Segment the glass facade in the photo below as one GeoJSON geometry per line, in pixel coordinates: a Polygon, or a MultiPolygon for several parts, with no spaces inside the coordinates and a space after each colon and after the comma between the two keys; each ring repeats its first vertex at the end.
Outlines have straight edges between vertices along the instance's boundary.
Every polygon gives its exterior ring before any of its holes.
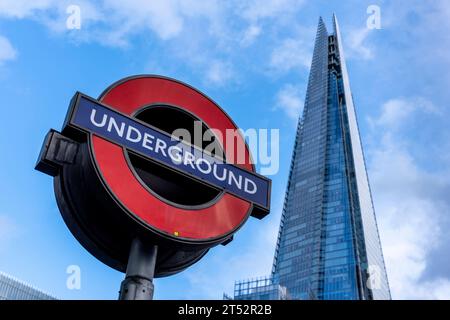
{"type": "Polygon", "coordinates": [[[329,35],[322,19],[319,21],[303,115],[299,121],[285,200],[273,265],[272,276],[278,279],[280,285],[286,287],[292,299],[334,299],[345,300],[368,299],[390,299],[390,294],[366,170],[344,56],[337,18],[333,16],[334,32],[329,35]]]}
{"type": "Polygon", "coordinates": [[[0,300],[55,300],[55,298],[23,282],[1,272],[0,273],[0,300]]]}
{"type": "MultiPolygon", "coordinates": [[[[252,279],[243,281],[239,281],[235,283],[234,290],[234,299],[237,300],[288,300],[289,298],[286,288],[280,285],[277,280],[272,277],[261,277],[263,278],[252,279]]],[[[224,295],[224,300],[231,300],[231,297],[224,295]]]]}

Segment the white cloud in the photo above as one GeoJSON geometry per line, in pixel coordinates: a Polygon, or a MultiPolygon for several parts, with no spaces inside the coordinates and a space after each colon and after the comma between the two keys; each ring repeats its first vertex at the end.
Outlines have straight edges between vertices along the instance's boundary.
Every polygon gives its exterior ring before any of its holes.
{"type": "Polygon", "coordinates": [[[97,10],[103,12],[104,17],[99,24],[94,26],[97,31],[96,39],[101,41],[101,37],[107,37],[110,45],[124,46],[128,44],[129,37],[135,34],[149,31],[153,33],[161,40],[168,40],[173,39],[182,35],[194,25],[200,22],[205,22],[208,27],[202,29],[203,32],[208,31],[212,31],[214,23],[219,20],[220,10],[220,4],[214,0],[205,2],[201,2],[192,0],[160,0],[156,1],[136,0],[123,1],[117,0],[104,1],[97,6],[97,10]]]}
{"type": "Polygon", "coordinates": [[[27,17],[33,15],[36,11],[48,9],[55,5],[56,5],[57,1],[53,0],[35,0],[31,1],[27,0],[2,0],[0,3],[0,16],[4,16],[16,18],[22,18],[27,17]]]}
{"type": "MultiPolygon", "coordinates": [[[[214,0],[207,1],[185,0],[156,0],[152,1],[140,0],[119,1],[121,0],[99,1],[80,0],[75,3],[80,7],[81,17],[81,30],[66,30],[67,6],[73,2],[69,0],[58,1],[46,0],[38,0],[32,4],[26,1],[11,1],[1,2],[1,11],[0,16],[12,18],[28,18],[43,24],[53,32],[60,33],[66,33],[69,38],[77,42],[88,42],[95,41],[107,46],[128,47],[133,36],[148,33],[150,41],[160,41],[160,46],[176,59],[192,66],[192,68],[203,74],[206,82],[213,85],[223,85],[234,78],[231,62],[224,62],[221,57],[240,40],[229,33],[225,17],[231,12],[227,3],[214,0]]],[[[250,41],[257,36],[257,29],[250,28],[246,41],[250,41]]]]}
{"type": "Polygon", "coordinates": [[[160,38],[165,40],[177,36],[183,28],[184,20],[181,10],[182,7],[178,6],[178,1],[171,0],[161,1],[150,1],[138,0],[124,1],[114,0],[105,2],[105,9],[111,13],[111,18],[120,22],[123,27],[118,30],[124,30],[123,35],[144,29],[153,30],[160,38]]]}
{"type": "Polygon", "coordinates": [[[221,86],[228,82],[229,80],[233,78],[233,73],[231,65],[226,63],[219,60],[215,60],[210,63],[207,67],[206,76],[206,83],[221,86]]]}
{"type": "Polygon", "coordinates": [[[402,130],[401,126],[404,121],[421,115],[423,109],[416,106],[426,106],[427,110],[432,104],[424,99],[417,98],[412,101],[400,99],[393,99],[384,104],[380,116],[372,121],[373,134],[376,142],[369,150],[370,158],[369,171],[385,258],[393,299],[437,299],[450,298],[450,280],[445,278],[431,279],[422,279],[429,264],[428,255],[442,243],[445,230],[442,229],[442,216],[450,211],[450,202],[438,196],[445,193],[450,187],[450,174],[446,172],[431,172],[419,164],[408,148],[408,131],[402,130]],[[414,101],[422,101],[422,104],[415,104],[414,101]]]}
{"type": "Polygon", "coordinates": [[[371,125],[380,125],[387,126],[391,129],[397,128],[402,125],[402,122],[414,113],[416,112],[435,113],[439,113],[436,107],[429,101],[420,97],[412,97],[414,98],[403,99],[405,98],[392,99],[386,102],[382,107],[381,114],[378,119],[375,120],[376,123],[371,122],[371,125]]]}
{"type": "MultiPolygon", "coordinates": [[[[187,20],[191,18],[208,18],[213,19],[215,14],[219,13],[217,1],[202,2],[191,0],[159,0],[155,1],[137,0],[122,1],[114,0],[97,2],[86,0],[81,0],[74,3],[80,7],[83,24],[87,22],[95,22],[103,25],[96,25],[95,31],[91,36],[100,38],[110,33],[118,40],[117,44],[121,45],[126,41],[126,37],[141,31],[150,30],[163,40],[171,39],[181,33],[187,20]]],[[[67,17],[66,8],[74,2],[67,0],[60,1],[52,0],[37,0],[33,1],[21,0],[7,0],[0,2],[0,16],[15,18],[32,18],[42,22],[48,26],[54,31],[64,31],[65,25],[64,21],[67,17]]]]}
{"type": "Polygon", "coordinates": [[[277,94],[277,99],[275,107],[275,110],[282,110],[291,120],[297,121],[301,112],[303,108],[303,100],[301,96],[301,92],[299,88],[291,84],[286,84],[288,85],[283,86],[277,94]]]}
{"type": "MultiPolygon", "coordinates": [[[[77,0],[75,4],[74,4],[72,0],[62,0],[57,2],[45,12],[36,12],[31,18],[43,24],[51,31],[58,34],[67,33],[71,34],[73,40],[86,41],[94,38],[102,43],[106,44],[104,40],[105,35],[93,30],[92,26],[98,24],[112,22],[111,15],[107,14],[99,5],[88,0],[77,0]],[[81,29],[74,32],[66,28],[66,22],[69,17],[67,10],[67,8],[72,5],[76,5],[80,8],[81,29]]],[[[112,33],[114,28],[109,29],[112,33]]],[[[120,24],[120,28],[124,27],[120,24]]]]}
{"type": "Polygon", "coordinates": [[[16,51],[8,39],[0,35],[0,65],[2,65],[5,61],[14,60],[16,57],[17,53],[16,51]]]}
{"type": "MultiPolygon", "coordinates": [[[[429,70],[438,67],[437,72],[448,70],[450,62],[450,56],[447,49],[450,45],[450,36],[448,32],[442,32],[450,29],[450,8],[448,0],[437,0],[429,2],[418,0],[413,0],[405,4],[400,2],[390,1],[384,3],[382,12],[383,28],[386,29],[396,30],[400,43],[408,38],[408,43],[400,48],[400,54],[406,61],[408,65],[426,65],[429,70]]],[[[398,53],[393,52],[393,57],[397,57],[398,53]]],[[[438,80],[442,81],[442,77],[438,80]]]]}
{"type": "Polygon", "coordinates": [[[268,18],[275,18],[273,17],[283,18],[287,15],[292,14],[304,3],[304,0],[267,0],[263,3],[258,0],[253,0],[244,2],[240,6],[240,11],[242,16],[247,19],[251,21],[257,21],[261,19],[268,18]]]}
{"type": "Polygon", "coordinates": [[[261,28],[257,25],[250,25],[245,31],[241,41],[241,45],[242,45],[245,47],[250,45],[253,44],[256,39],[261,33],[261,28]]]}
{"type": "Polygon", "coordinates": [[[306,70],[310,67],[311,59],[312,55],[309,49],[310,47],[306,45],[302,39],[286,39],[273,50],[271,55],[270,62],[270,66],[274,71],[279,72],[287,72],[293,69],[302,69],[306,70]]]}
{"type": "Polygon", "coordinates": [[[373,48],[367,45],[367,39],[370,33],[376,31],[363,27],[365,28],[355,29],[350,31],[346,37],[346,41],[345,42],[349,49],[349,58],[354,58],[366,60],[372,59],[374,56],[373,52],[373,48]]]}
{"type": "MultiPolygon", "coordinates": [[[[158,45],[174,58],[180,61],[180,65],[187,64],[203,75],[207,82],[214,85],[221,85],[236,79],[237,74],[233,70],[233,64],[243,60],[242,53],[236,50],[237,45],[244,49],[256,42],[264,30],[269,42],[282,42],[277,45],[268,45],[267,48],[278,47],[271,54],[269,67],[283,72],[299,67],[309,67],[310,57],[306,46],[296,39],[281,41],[274,35],[288,25],[295,28],[295,14],[303,6],[304,0],[268,0],[262,5],[259,0],[245,1],[225,1],[211,0],[207,1],[187,0],[131,0],[127,1],[115,0],[105,1],[79,0],[74,3],[70,0],[37,0],[33,1],[17,0],[0,1],[0,16],[12,19],[30,19],[44,25],[53,32],[63,34],[75,42],[98,42],[106,46],[129,47],[134,36],[149,33],[148,41],[159,41],[158,45]],[[77,4],[81,10],[81,30],[66,30],[67,5],[77,4]],[[232,18],[235,23],[229,23],[232,18]]],[[[270,54],[263,51],[262,55],[270,54]]]]}

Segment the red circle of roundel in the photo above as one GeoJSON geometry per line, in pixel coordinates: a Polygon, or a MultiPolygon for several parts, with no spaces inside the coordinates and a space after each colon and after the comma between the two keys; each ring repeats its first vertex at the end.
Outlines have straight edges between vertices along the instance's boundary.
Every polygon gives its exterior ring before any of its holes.
{"type": "MultiPolygon", "coordinates": [[[[208,240],[220,238],[232,232],[245,222],[251,210],[251,203],[228,193],[226,193],[210,206],[205,208],[194,208],[190,210],[172,206],[149,192],[136,177],[130,169],[122,147],[95,135],[91,135],[91,147],[97,167],[102,178],[114,196],[125,208],[146,225],[152,229],[170,236],[190,240],[208,240]]],[[[112,86],[100,97],[100,101],[125,114],[130,116],[143,107],[155,103],[176,105],[181,107],[194,115],[205,123],[207,127],[220,130],[225,138],[226,129],[237,129],[232,121],[221,108],[203,94],[187,85],[172,79],[154,76],[139,76],[125,79],[112,86]]],[[[222,145],[229,162],[229,156],[236,156],[236,152],[232,152],[224,145],[222,145]]],[[[253,165],[248,161],[240,166],[245,169],[254,171],[253,165]]],[[[245,159],[251,159],[249,151],[246,144],[245,153],[245,159]]]]}

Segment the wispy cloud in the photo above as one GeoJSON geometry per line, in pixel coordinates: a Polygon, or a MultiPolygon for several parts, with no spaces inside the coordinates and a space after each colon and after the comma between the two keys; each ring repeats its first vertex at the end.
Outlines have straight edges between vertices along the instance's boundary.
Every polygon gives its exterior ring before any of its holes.
{"type": "Polygon", "coordinates": [[[299,87],[291,84],[287,84],[283,86],[277,94],[275,107],[273,108],[276,110],[281,110],[292,120],[296,122],[298,120],[299,116],[302,111],[303,107],[303,103],[302,92],[299,87]]]}
{"type": "Polygon", "coordinates": [[[37,12],[37,11],[46,10],[56,5],[57,1],[53,0],[37,0],[33,1],[21,0],[4,0],[0,2],[0,16],[5,16],[15,18],[23,18],[31,16],[37,12]]]}
{"type": "Polygon", "coordinates": [[[428,100],[421,97],[411,97],[409,98],[400,98],[392,99],[383,104],[381,109],[381,113],[379,117],[375,119],[370,119],[369,124],[373,126],[376,125],[386,126],[390,128],[390,130],[401,127],[403,121],[409,117],[413,116],[418,113],[425,113],[440,114],[439,110],[428,100]]]}
{"type": "MultiPolygon", "coordinates": [[[[265,30],[270,28],[273,33],[266,40],[279,42],[278,37],[274,37],[275,30],[284,28],[285,23],[295,22],[295,13],[303,6],[304,0],[270,0],[261,5],[261,1],[232,1],[160,0],[98,1],[80,0],[75,3],[69,0],[58,1],[54,0],[38,0],[34,1],[14,0],[8,0],[0,2],[0,17],[8,19],[30,19],[45,25],[54,33],[61,34],[78,43],[89,42],[97,42],[107,46],[125,48],[134,45],[133,40],[135,36],[148,34],[148,41],[158,42],[172,57],[180,60],[180,64],[190,64],[199,72],[203,73],[207,84],[221,86],[236,79],[237,75],[235,65],[246,59],[246,53],[235,49],[239,47],[244,50],[254,44],[265,30]],[[81,14],[81,29],[75,31],[66,29],[67,7],[72,4],[79,5],[81,14]],[[232,18],[235,23],[228,23],[232,18]]],[[[298,66],[307,66],[310,60],[303,45],[295,39],[290,39],[266,48],[268,55],[271,47],[279,47],[271,56],[271,68],[287,71],[298,66]]]]}
{"type": "Polygon", "coordinates": [[[445,277],[424,278],[431,264],[437,262],[430,259],[430,253],[448,240],[445,231],[448,227],[445,216],[450,210],[450,201],[447,196],[450,189],[450,172],[445,170],[436,172],[420,163],[414,156],[408,146],[411,140],[406,129],[406,124],[423,115],[424,110],[435,114],[436,109],[431,103],[421,97],[410,101],[403,99],[393,99],[383,104],[381,113],[376,119],[372,119],[372,134],[376,142],[369,148],[370,162],[369,171],[386,263],[393,299],[450,299],[450,279],[445,277]]]}
{"type": "Polygon", "coordinates": [[[354,29],[349,32],[345,40],[347,47],[350,49],[348,53],[348,57],[356,59],[369,60],[374,57],[373,47],[369,45],[367,39],[372,32],[378,32],[365,27],[357,29],[354,29]]]}
{"type": "Polygon", "coordinates": [[[256,39],[261,33],[261,27],[257,26],[259,25],[252,24],[245,30],[243,36],[241,40],[241,45],[245,47],[250,45],[253,44],[256,39]]]}
{"type": "Polygon", "coordinates": [[[206,74],[207,84],[211,84],[221,86],[225,84],[234,77],[233,70],[231,65],[219,60],[216,60],[211,62],[207,68],[206,74]]]}
{"type": "Polygon", "coordinates": [[[310,47],[300,38],[291,38],[283,41],[277,46],[273,50],[270,59],[270,67],[273,71],[278,72],[287,72],[293,69],[303,70],[306,71],[310,67],[312,54],[309,49],[310,47]]]}
{"type": "Polygon", "coordinates": [[[16,57],[17,53],[16,51],[8,39],[0,35],[0,66],[7,61],[14,60],[16,57]]]}
{"type": "Polygon", "coordinates": [[[242,16],[251,21],[257,21],[263,19],[281,17],[285,17],[286,15],[293,14],[304,4],[305,0],[266,0],[263,5],[260,0],[251,0],[238,3],[238,5],[242,16]]]}
{"type": "MultiPolygon", "coordinates": [[[[77,34],[73,34],[77,39],[87,41],[97,41],[107,45],[116,46],[126,46],[129,42],[129,37],[142,32],[149,31],[162,40],[167,40],[179,36],[192,21],[205,19],[210,26],[214,24],[215,18],[221,14],[219,3],[214,0],[203,2],[188,0],[164,0],[152,1],[138,0],[120,1],[116,0],[95,2],[87,0],[81,0],[75,3],[80,8],[82,23],[82,28],[77,34]]],[[[68,6],[72,4],[72,1],[40,0],[35,1],[15,0],[5,0],[0,3],[0,17],[13,18],[31,18],[46,25],[54,32],[68,32],[64,25],[68,15],[66,11],[68,6]]]]}

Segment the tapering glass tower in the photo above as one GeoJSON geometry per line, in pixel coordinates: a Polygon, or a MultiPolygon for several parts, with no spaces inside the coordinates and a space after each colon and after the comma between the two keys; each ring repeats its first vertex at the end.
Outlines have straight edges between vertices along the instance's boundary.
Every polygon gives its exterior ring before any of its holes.
{"type": "Polygon", "coordinates": [[[322,19],[320,17],[316,38],[303,115],[299,120],[282,217],[272,272],[273,278],[286,288],[292,299],[390,299],[390,293],[371,195],[344,55],[341,36],[337,20],[333,15],[333,33],[329,34],[322,19]]]}

